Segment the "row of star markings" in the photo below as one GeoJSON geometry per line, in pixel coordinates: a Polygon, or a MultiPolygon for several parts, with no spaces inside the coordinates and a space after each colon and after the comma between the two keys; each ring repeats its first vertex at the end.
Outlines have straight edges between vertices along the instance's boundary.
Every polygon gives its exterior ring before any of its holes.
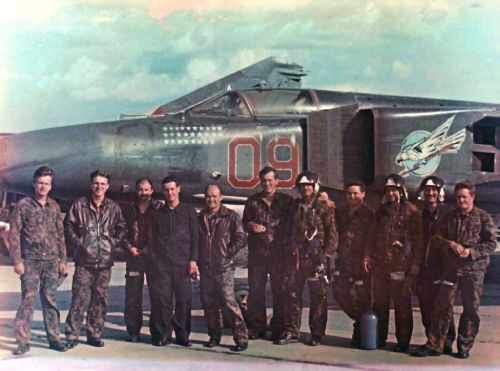
{"type": "Polygon", "coordinates": [[[222,126],[206,125],[208,126],[165,126],[163,127],[163,131],[221,131],[223,130],[222,126]]]}

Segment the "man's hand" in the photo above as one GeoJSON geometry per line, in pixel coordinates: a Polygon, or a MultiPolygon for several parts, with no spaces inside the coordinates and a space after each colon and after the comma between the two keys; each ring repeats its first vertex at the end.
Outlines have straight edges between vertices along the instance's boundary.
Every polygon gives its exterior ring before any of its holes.
{"type": "Polygon", "coordinates": [[[464,253],[465,248],[462,245],[455,242],[452,242],[449,247],[456,254],[461,257],[464,253]]]}
{"type": "Polygon", "coordinates": [[[137,247],[131,247],[129,251],[132,256],[136,257],[141,255],[141,253],[138,249],[137,247]]]}
{"type": "Polygon", "coordinates": [[[329,199],[329,197],[327,193],[323,191],[324,192],[320,192],[318,198],[319,200],[326,201],[329,207],[335,208],[336,206],[335,202],[334,201],[329,199]]]}
{"type": "Polygon", "coordinates": [[[266,232],[266,227],[263,225],[257,223],[251,222],[249,222],[249,225],[252,232],[257,233],[262,233],[266,232]]]}
{"type": "Polygon", "coordinates": [[[468,258],[470,255],[470,249],[466,248],[464,248],[464,250],[460,255],[461,258],[468,258]]]}
{"type": "Polygon", "coordinates": [[[59,274],[62,276],[64,276],[68,274],[67,269],[67,267],[66,262],[60,262],[59,265],[59,274]]]}
{"type": "Polygon", "coordinates": [[[192,260],[193,261],[189,261],[188,266],[188,275],[193,278],[196,278],[198,275],[198,269],[197,262],[192,260]]]}
{"type": "Polygon", "coordinates": [[[371,269],[371,261],[370,256],[369,258],[368,256],[364,258],[363,264],[365,272],[367,272],[368,273],[371,269]]]}
{"type": "Polygon", "coordinates": [[[20,263],[14,265],[14,272],[18,275],[23,275],[25,272],[25,267],[24,262],[20,262],[20,263]]]}
{"type": "Polygon", "coordinates": [[[396,247],[401,248],[404,246],[399,240],[395,240],[394,242],[393,240],[392,246],[396,247]]]}
{"type": "Polygon", "coordinates": [[[410,276],[417,276],[420,270],[419,266],[416,264],[412,264],[410,268],[410,276]]]}

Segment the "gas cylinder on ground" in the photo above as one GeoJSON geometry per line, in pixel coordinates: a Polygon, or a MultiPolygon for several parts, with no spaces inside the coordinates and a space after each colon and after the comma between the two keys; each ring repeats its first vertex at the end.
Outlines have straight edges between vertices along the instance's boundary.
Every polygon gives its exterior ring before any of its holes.
{"type": "Polygon", "coordinates": [[[361,348],[368,350],[373,350],[377,349],[377,325],[378,321],[376,316],[372,309],[368,309],[361,317],[361,348]]]}

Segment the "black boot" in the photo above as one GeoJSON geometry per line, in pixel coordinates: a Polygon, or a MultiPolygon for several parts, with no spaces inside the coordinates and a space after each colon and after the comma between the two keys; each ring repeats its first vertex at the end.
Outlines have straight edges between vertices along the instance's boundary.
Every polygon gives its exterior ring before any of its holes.
{"type": "Polygon", "coordinates": [[[56,351],[61,352],[65,352],[69,349],[61,342],[59,341],[50,341],[49,344],[49,348],[56,351]]]}
{"type": "Polygon", "coordinates": [[[27,343],[18,343],[17,349],[13,350],[12,354],[17,356],[22,355],[29,351],[30,349],[30,345],[27,343]]]}

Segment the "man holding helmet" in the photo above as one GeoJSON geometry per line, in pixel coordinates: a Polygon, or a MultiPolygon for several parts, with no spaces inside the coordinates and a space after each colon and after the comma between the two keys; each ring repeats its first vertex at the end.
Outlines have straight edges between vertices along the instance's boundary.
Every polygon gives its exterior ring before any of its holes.
{"type": "Polygon", "coordinates": [[[287,257],[286,266],[286,276],[284,285],[285,295],[285,332],[283,337],[277,344],[286,344],[298,341],[299,336],[302,310],[302,296],[304,285],[307,281],[309,287],[311,299],[309,321],[311,331],[310,346],[318,346],[325,332],[327,319],[327,269],[333,270],[338,240],[334,209],[328,205],[327,201],[318,199],[319,185],[318,174],[306,171],[298,175],[296,182],[300,197],[293,202],[291,209],[290,224],[291,240],[288,245],[291,250],[287,257]]]}

